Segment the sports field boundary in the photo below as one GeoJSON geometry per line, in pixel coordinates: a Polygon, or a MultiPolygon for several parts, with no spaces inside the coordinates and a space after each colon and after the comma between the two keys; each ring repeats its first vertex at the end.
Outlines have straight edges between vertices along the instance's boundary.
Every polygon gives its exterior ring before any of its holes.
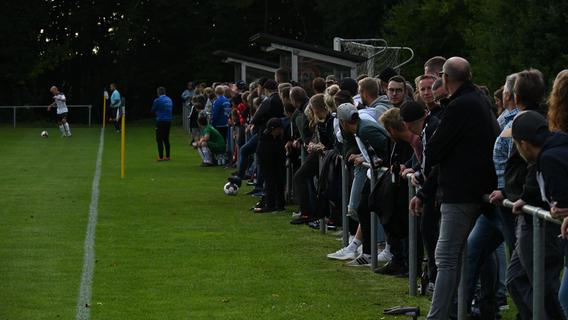
{"type": "Polygon", "coordinates": [[[92,282],[95,264],[95,235],[98,215],[99,187],[101,174],[102,158],[104,147],[104,129],[101,129],[94,176],[92,184],[91,201],[89,207],[89,214],[84,246],[84,253],[83,266],[79,293],[77,301],[76,320],[86,320],[90,319],[90,302],[92,294],[92,282]]]}

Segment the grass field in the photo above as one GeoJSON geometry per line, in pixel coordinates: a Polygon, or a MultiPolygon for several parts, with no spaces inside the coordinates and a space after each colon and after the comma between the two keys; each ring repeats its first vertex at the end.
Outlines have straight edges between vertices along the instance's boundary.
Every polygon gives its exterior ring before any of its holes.
{"type": "MultiPolygon", "coordinates": [[[[324,255],[339,248],[340,243],[333,234],[323,235],[304,226],[289,225],[290,213],[255,215],[246,210],[256,201],[242,192],[236,197],[225,196],[221,190],[229,171],[221,168],[201,168],[197,153],[190,148],[182,130],[176,127],[172,133],[172,162],[157,163],[153,131],[150,126],[133,126],[127,130],[127,158],[126,179],[120,179],[119,135],[108,129],[105,137],[96,239],[96,260],[90,307],[92,319],[395,319],[381,314],[384,308],[399,305],[419,305],[425,312],[430,302],[425,298],[408,298],[406,279],[379,276],[365,269],[346,268],[341,262],[329,261],[324,255]]],[[[0,128],[2,164],[0,168],[0,319],[71,319],[75,317],[83,262],[83,250],[100,130],[93,128],[76,128],[71,139],[58,138],[55,128],[50,130],[51,138],[39,138],[40,129],[0,128]]]]}

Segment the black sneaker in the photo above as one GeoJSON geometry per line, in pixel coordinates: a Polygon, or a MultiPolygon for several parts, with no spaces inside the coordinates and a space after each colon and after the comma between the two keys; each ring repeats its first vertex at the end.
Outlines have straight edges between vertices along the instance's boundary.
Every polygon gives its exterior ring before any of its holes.
{"type": "Polygon", "coordinates": [[[232,183],[237,185],[240,189],[241,188],[242,182],[242,180],[237,176],[232,176],[228,178],[228,181],[232,183]]]}
{"type": "Polygon", "coordinates": [[[290,224],[297,225],[306,224],[310,222],[315,220],[316,219],[306,216],[302,216],[298,218],[291,221],[290,220],[290,224]]]}
{"type": "Polygon", "coordinates": [[[310,222],[309,221],[308,225],[310,228],[315,229],[319,229],[320,227],[320,222],[319,220],[315,220],[310,222]]]}
{"type": "Polygon", "coordinates": [[[404,276],[407,274],[407,270],[399,263],[395,262],[395,260],[392,260],[388,262],[383,266],[375,269],[373,271],[378,274],[397,276],[404,276]]]}
{"type": "Polygon", "coordinates": [[[335,222],[332,220],[328,220],[327,223],[327,229],[330,230],[337,230],[337,226],[335,222]]]}

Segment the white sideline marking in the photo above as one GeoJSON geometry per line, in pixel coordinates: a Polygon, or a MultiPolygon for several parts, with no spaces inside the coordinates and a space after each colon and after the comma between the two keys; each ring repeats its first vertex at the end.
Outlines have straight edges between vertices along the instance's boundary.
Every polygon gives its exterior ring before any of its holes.
{"type": "Polygon", "coordinates": [[[104,129],[101,129],[98,152],[97,156],[95,173],[93,178],[92,187],[91,200],[89,208],[89,212],[88,223],[84,245],[84,261],[77,304],[76,319],[79,320],[86,320],[90,319],[90,314],[92,290],[92,280],[94,271],[95,253],[95,235],[98,213],[99,185],[101,174],[101,169],[104,140],[104,129]]]}

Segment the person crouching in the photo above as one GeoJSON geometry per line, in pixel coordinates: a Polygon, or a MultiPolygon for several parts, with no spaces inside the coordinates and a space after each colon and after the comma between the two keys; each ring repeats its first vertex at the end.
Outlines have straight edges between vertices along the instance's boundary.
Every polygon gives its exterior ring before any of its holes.
{"type": "Polygon", "coordinates": [[[226,148],[225,141],[222,135],[212,126],[208,122],[207,117],[203,115],[198,118],[198,124],[202,132],[202,136],[197,142],[197,149],[202,159],[202,166],[205,167],[214,166],[214,154],[223,154],[226,148]]]}

